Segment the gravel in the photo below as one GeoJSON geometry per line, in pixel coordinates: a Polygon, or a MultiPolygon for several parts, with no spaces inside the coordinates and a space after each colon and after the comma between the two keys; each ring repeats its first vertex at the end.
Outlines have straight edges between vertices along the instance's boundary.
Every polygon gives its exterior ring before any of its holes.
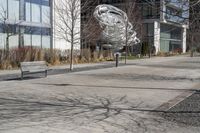
{"type": "Polygon", "coordinates": [[[193,126],[199,127],[200,125],[200,92],[196,91],[198,92],[196,92],[178,104],[167,111],[167,113],[163,113],[162,115],[165,119],[176,122],[180,124],[188,125],[193,126]]]}

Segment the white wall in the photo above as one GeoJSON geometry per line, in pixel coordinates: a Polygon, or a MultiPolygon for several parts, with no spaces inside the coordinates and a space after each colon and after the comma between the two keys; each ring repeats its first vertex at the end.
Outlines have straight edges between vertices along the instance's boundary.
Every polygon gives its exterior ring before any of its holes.
{"type": "Polygon", "coordinates": [[[187,31],[186,27],[184,27],[182,33],[182,49],[183,51],[181,52],[186,53],[186,47],[187,39],[186,41],[187,37],[187,31]]]}
{"type": "Polygon", "coordinates": [[[160,50],[160,23],[158,21],[154,21],[154,44],[156,51],[156,55],[160,50]]]}

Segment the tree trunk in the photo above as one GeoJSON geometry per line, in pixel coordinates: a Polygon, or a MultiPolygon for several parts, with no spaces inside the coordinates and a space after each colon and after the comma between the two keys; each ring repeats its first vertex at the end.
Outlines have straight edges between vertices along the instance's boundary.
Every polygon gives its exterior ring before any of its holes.
{"type": "Polygon", "coordinates": [[[151,58],[151,50],[152,48],[150,43],[148,43],[149,47],[148,45],[149,49],[148,47],[149,51],[149,58],[151,58]]]}
{"type": "Polygon", "coordinates": [[[73,71],[73,40],[71,43],[71,50],[70,63],[70,71],[73,71]]]}
{"type": "Polygon", "coordinates": [[[193,45],[194,41],[193,40],[193,35],[191,38],[191,43],[190,56],[193,57],[194,57],[194,50],[193,45]]]}
{"type": "Polygon", "coordinates": [[[9,36],[7,34],[6,41],[6,59],[10,58],[9,57],[9,36]]]}

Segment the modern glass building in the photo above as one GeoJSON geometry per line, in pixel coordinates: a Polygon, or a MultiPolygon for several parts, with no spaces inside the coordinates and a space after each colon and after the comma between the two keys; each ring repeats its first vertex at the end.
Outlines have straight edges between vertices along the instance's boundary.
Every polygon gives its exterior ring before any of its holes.
{"type": "MultiPolygon", "coordinates": [[[[155,53],[162,52],[168,52],[172,51],[181,50],[182,52],[186,52],[186,32],[188,27],[189,9],[188,11],[189,5],[189,1],[187,0],[135,0],[134,2],[136,2],[138,9],[141,13],[143,34],[141,39],[142,43],[143,44],[147,44],[152,49],[154,49],[155,53]]],[[[100,4],[110,4],[119,7],[119,8],[124,6],[122,5],[127,2],[133,2],[132,0],[97,0],[99,5],[100,4]]],[[[87,15],[92,13],[83,13],[82,16],[82,20],[85,20],[87,15]]]]}
{"type": "Polygon", "coordinates": [[[51,0],[0,0],[0,49],[5,49],[6,47],[6,42],[9,41],[9,48],[27,47],[50,48],[52,47],[52,42],[51,31],[52,27],[51,20],[51,0]]]}
{"type": "Polygon", "coordinates": [[[181,0],[183,1],[175,0],[157,0],[153,1],[149,0],[144,0],[146,1],[139,0],[138,2],[142,8],[143,26],[144,34],[143,43],[146,43],[151,46],[154,47],[156,53],[160,52],[172,52],[174,51],[181,50],[183,53],[186,52],[186,31],[188,27],[189,9],[189,1],[187,0],[181,0]]]}

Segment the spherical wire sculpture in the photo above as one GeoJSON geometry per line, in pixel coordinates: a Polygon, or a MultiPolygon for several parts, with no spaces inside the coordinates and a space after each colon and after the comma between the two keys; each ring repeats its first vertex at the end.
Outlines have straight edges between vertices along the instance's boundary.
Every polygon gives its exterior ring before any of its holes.
{"type": "MultiPolygon", "coordinates": [[[[133,30],[133,27],[131,23],[130,23],[126,13],[120,9],[111,5],[103,4],[97,6],[94,12],[94,16],[99,23],[103,31],[102,32],[102,36],[104,40],[106,40],[111,43],[113,48],[115,49],[119,49],[126,45],[127,44],[128,46],[140,43],[140,41],[137,37],[136,35],[137,35],[136,31],[133,30]]],[[[106,44],[109,45],[111,44],[106,44]]]]}

